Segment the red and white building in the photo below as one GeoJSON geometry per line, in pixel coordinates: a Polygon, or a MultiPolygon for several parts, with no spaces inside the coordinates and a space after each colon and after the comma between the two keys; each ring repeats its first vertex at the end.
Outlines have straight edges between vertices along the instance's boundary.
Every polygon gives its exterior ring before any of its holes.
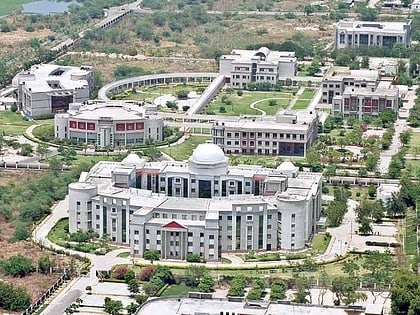
{"type": "Polygon", "coordinates": [[[86,104],[74,103],[70,104],[69,110],[65,113],[55,115],[54,124],[54,128],[55,137],[59,139],[73,139],[80,143],[92,144],[101,147],[124,147],[146,143],[148,141],[157,142],[163,140],[163,119],[157,115],[157,107],[142,102],[100,101],[90,101],[86,104]]]}

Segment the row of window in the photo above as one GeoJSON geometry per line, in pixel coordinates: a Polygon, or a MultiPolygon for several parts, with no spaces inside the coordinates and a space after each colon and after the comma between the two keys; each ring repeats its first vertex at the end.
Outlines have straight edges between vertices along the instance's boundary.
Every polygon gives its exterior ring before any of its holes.
{"type": "MultiPolygon", "coordinates": [[[[265,138],[266,139],[295,139],[299,136],[297,134],[279,133],[280,134],[265,132],[266,133],[260,132],[241,132],[243,133],[237,132],[227,132],[226,134],[226,138],[229,139],[233,138],[236,139],[242,138],[255,139],[255,134],[257,137],[257,139],[265,138]]],[[[304,135],[300,135],[300,139],[304,139],[304,135]]],[[[262,141],[259,141],[258,144],[261,145],[262,141]]]]}

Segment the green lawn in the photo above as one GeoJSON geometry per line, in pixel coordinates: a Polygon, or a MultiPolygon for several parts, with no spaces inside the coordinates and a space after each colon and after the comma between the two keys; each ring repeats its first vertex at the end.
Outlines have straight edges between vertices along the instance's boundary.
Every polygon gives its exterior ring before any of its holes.
{"type": "Polygon", "coordinates": [[[68,230],[69,220],[70,219],[66,218],[58,221],[54,227],[52,228],[48,234],[48,239],[52,242],[56,244],[62,244],[66,241],[67,235],[66,230],[68,230]]]}
{"type": "Polygon", "coordinates": [[[123,252],[117,255],[119,256],[116,257],[127,258],[130,256],[130,252],[123,252]]]}
{"type": "Polygon", "coordinates": [[[409,153],[413,154],[417,154],[417,156],[420,156],[420,133],[417,132],[413,132],[409,143],[409,153]]]}
{"type": "Polygon", "coordinates": [[[316,90],[312,89],[305,88],[304,92],[301,94],[299,98],[302,99],[308,99],[312,100],[312,99],[315,95],[316,90]]]}
{"type": "Polygon", "coordinates": [[[31,125],[35,123],[33,122],[27,121],[22,117],[20,113],[14,113],[10,111],[0,111],[0,133],[8,135],[22,135],[27,128],[31,125]]]}
{"type": "Polygon", "coordinates": [[[317,234],[315,235],[314,236],[311,245],[310,251],[314,254],[316,255],[319,254],[323,254],[326,250],[329,244],[331,239],[331,235],[323,234],[317,234]]]}
{"type": "Polygon", "coordinates": [[[415,225],[416,217],[416,213],[413,211],[409,211],[408,213],[407,211],[406,224],[406,228],[405,233],[406,231],[405,240],[405,249],[406,255],[416,255],[417,251],[416,246],[417,241],[416,230],[416,223],[415,225]]]}
{"type": "Polygon", "coordinates": [[[266,112],[267,115],[275,115],[278,111],[279,109],[283,109],[287,107],[289,103],[289,99],[285,99],[281,98],[283,99],[276,99],[276,105],[271,105],[270,107],[269,100],[264,100],[255,105],[255,107],[260,109],[266,112]]]}
{"type": "Polygon", "coordinates": [[[194,91],[199,92],[207,87],[207,85],[178,84],[174,85],[162,85],[146,87],[142,89],[137,89],[137,93],[132,93],[131,89],[123,92],[114,96],[115,99],[126,99],[144,101],[151,103],[155,100],[154,99],[162,95],[169,94],[175,95],[179,91],[184,90],[190,92],[194,91]]]}
{"type": "Polygon", "coordinates": [[[180,296],[187,296],[188,292],[193,291],[197,291],[197,288],[190,287],[186,285],[182,284],[177,284],[179,285],[173,285],[169,286],[161,296],[161,297],[180,296]]]}
{"type": "Polygon", "coordinates": [[[211,140],[211,137],[207,136],[190,136],[189,138],[182,143],[178,145],[159,149],[163,152],[167,154],[173,158],[178,161],[183,161],[188,159],[191,155],[193,151],[197,146],[197,145],[201,143],[205,143],[207,140],[211,140]]]}
{"type": "Polygon", "coordinates": [[[290,100],[292,91],[278,92],[269,91],[265,92],[253,91],[254,92],[247,91],[243,91],[243,96],[238,96],[236,92],[222,92],[209,104],[208,104],[204,110],[206,112],[212,112],[218,115],[234,116],[245,115],[261,115],[261,113],[254,109],[250,108],[250,105],[255,102],[266,99],[275,99],[278,103],[274,106],[268,106],[268,100],[255,105],[257,107],[268,111],[266,114],[273,115],[280,109],[286,107],[290,100]],[[223,103],[222,100],[227,97],[227,98],[231,103],[230,105],[223,103]]]}
{"type": "Polygon", "coordinates": [[[1,0],[0,3],[0,16],[7,15],[18,10],[22,9],[22,4],[29,3],[27,2],[31,2],[34,0],[1,0]]]}
{"type": "Polygon", "coordinates": [[[302,109],[306,109],[309,105],[311,101],[311,100],[302,99],[298,99],[292,109],[297,110],[302,109]]]}

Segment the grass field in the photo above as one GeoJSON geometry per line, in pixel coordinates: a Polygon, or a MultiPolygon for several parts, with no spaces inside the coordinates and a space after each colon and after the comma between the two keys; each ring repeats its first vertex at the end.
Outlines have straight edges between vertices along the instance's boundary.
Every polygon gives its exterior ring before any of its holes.
{"type": "Polygon", "coordinates": [[[190,287],[186,285],[182,284],[178,284],[180,285],[173,285],[169,286],[161,296],[163,297],[176,296],[187,296],[188,292],[193,291],[197,291],[197,288],[190,287]]]}
{"type": "Polygon", "coordinates": [[[0,3],[0,16],[8,15],[9,14],[18,10],[22,9],[22,4],[28,3],[34,1],[32,0],[1,0],[0,3]]]}
{"type": "Polygon", "coordinates": [[[235,92],[229,93],[225,92],[221,92],[211,103],[206,106],[205,111],[211,111],[218,115],[234,116],[245,115],[261,115],[261,112],[249,107],[255,102],[262,101],[254,105],[259,108],[267,112],[267,114],[272,115],[276,113],[279,109],[287,107],[288,104],[291,97],[291,92],[257,92],[243,91],[243,95],[239,96],[235,92]],[[278,103],[274,106],[269,106],[269,99],[274,99],[278,103]],[[227,104],[221,101],[225,98],[231,102],[227,104]],[[222,107],[225,111],[221,111],[222,107]],[[268,99],[265,101],[262,100],[268,99]]]}
{"type": "Polygon", "coordinates": [[[420,133],[417,132],[413,132],[409,143],[409,153],[413,154],[417,154],[417,156],[420,156],[420,133]]]}
{"type": "Polygon", "coordinates": [[[416,255],[417,251],[417,248],[416,243],[417,245],[416,226],[415,222],[416,220],[416,214],[414,211],[411,211],[407,212],[406,222],[405,239],[405,251],[406,255],[416,255]]]}
{"type": "Polygon", "coordinates": [[[305,109],[308,107],[311,101],[311,100],[302,99],[298,99],[292,109],[296,110],[305,109]]]}
{"type": "Polygon", "coordinates": [[[162,148],[161,151],[178,161],[183,161],[188,159],[191,155],[193,151],[197,146],[197,145],[201,143],[205,143],[207,140],[211,140],[211,137],[205,136],[190,136],[189,138],[182,143],[178,145],[165,148],[162,148]]]}
{"type": "Polygon", "coordinates": [[[323,254],[326,250],[331,240],[331,236],[326,234],[315,234],[312,241],[310,251],[314,254],[323,254]]]}
{"type": "Polygon", "coordinates": [[[293,108],[294,109],[298,110],[299,109],[306,109],[309,105],[315,94],[315,90],[306,88],[303,92],[299,97],[293,108]]]}
{"type": "Polygon", "coordinates": [[[59,221],[57,223],[50,231],[48,234],[48,239],[52,242],[56,244],[64,243],[65,239],[66,241],[67,236],[65,232],[66,226],[68,229],[69,220],[67,217],[66,219],[62,219],[59,221]]]}
{"type": "Polygon", "coordinates": [[[35,123],[28,121],[27,121],[18,113],[14,113],[10,111],[1,111],[0,114],[0,133],[8,135],[19,135],[23,134],[26,129],[31,125],[35,123]]]}

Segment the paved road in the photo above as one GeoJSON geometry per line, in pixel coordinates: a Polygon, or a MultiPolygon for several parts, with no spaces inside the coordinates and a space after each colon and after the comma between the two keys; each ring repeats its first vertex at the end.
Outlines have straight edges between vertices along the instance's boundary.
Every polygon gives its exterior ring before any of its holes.
{"type": "MultiPolygon", "coordinates": [[[[378,164],[378,169],[383,175],[388,173],[389,165],[391,161],[393,155],[397,154],[401,146],[401,143],[399,138],[401,133],[405,131],[409,128],[407,120],[402,119],[398,118],[394,124],[395,132],[389,149],[381,152],[380,157],[378,164]]],[[[408,92],[406,98],[408,101],[403,103],[403,108],[409,110],[414,106],[415,98],[416,98],[415,91],[418,86],[413,86],[412,90],[408,92]]]]}
{"type": "Polygon", "coordinates": [[[55,244],[49,241],[47,237],[48,233],[57,222],[62,218],[68,217],[68,196],[66,199],[62,200],[53,208],[52,212],[33,232],[32,236],[35,241],[45,246],[63,250],[68,252],[71,254],[78,254],[86,257],[90,259],[92,263],[90,272],[87,276],[76,278],[54,298],[53,303],[49,304],[46,309],[42,312],[42,315],[52,315],[63,314],[65,309],[84,293],[86,286],[93,286],[99,281],[96,275],[96,270],[109,270],[113,265],[130,263],[130,259],[126,258],[117,257],[120,253],[129,251],[127,248],[121,248],[113,251],[104,256],[82,253],[66,249],[55,244]]]}

